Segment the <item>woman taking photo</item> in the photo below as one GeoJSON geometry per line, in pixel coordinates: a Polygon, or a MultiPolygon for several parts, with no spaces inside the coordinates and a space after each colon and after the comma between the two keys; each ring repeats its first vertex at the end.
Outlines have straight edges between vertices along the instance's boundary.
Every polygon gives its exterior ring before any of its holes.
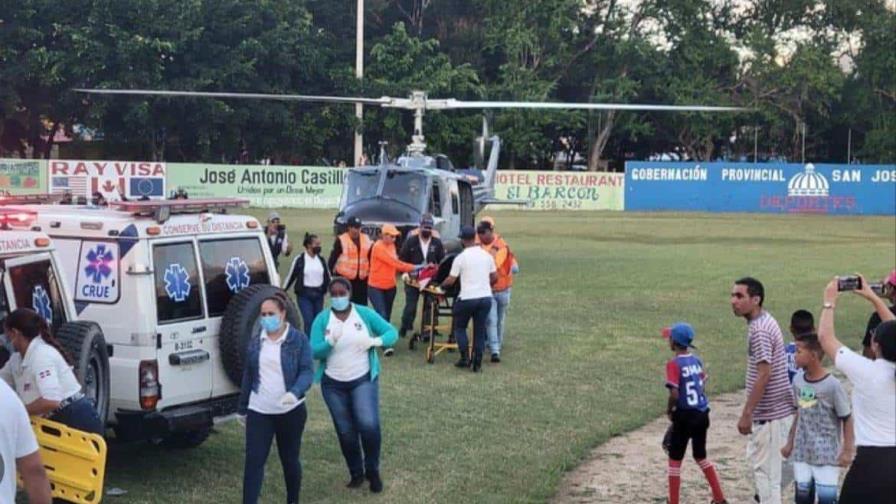
{"type": "Polygon", "coordinates": [[[326,289],[330,282],[330,272],[326,262],[321,255],[321,242],[317,235],[306,233],[303,242],[305,253],[298,255],[294,260],[289,271],[284,289],[288,291],[294,282],[297,302],[303,320],[304,332],[307,336],[310,332],[312,323],[317,314],[323,311],[323,303],[326,293],[326,289]]]}
{"type": "Polygon", "coordinates": [[[90,400],[83,394],[81,385],[72,370],[67,353],[52,335],[45,320],[33,310],[21,308],[12,312],[6,319],[4,325],[5,334],[15,351],[0,374],[16,391],[23,402],[29,415],[40,416],[78,430],[104,435],[103,424],[90,400]]]}
{"type": "Polygon", "coordinates": [[[250,337],[244,367],[238,413],[246,416],[246,450],[243,489],[243,504],[255,504],[258,500],[264,475],[264,468],[273,440],[276,436],[279,457],[283,468],[288,504],[298,504],[302,477],[300,458],[301,439],[307,417],[305,394],[312,384],[313,374],[311,352],[306,336],[285,321],[286,301],[277,297],[270,297],[262,303],[260,317],[262,329],[259,334],[250,337]]]}
{"type": "Polygon", "coordinates": [[[379,469],[381,439],[378,392],[379,361],[375,348],[393,346],[398,337],[396,329],[369,307],[351,304],[351,283],[347,280],[338,276],[330,283],[331,309],[317,315],[312,327],[311,341],[314,357],[320,361],[315,380],[320,381],[322,394],[333,419],[341,449],[350,473],[349,488],[359,488],[367,477],[371,492],[378,493],[384,489],[379,469]]]}
{"type": "Polygon", "coordinates": [[[839,499],[840,504],[861,504],[892,503],[896,497],[896,386],[896,319],[881,299],[875,295],[864,278],[860,277],[861,289],[855,292],[870,301],[883,322],[875,329],[871,344],[874,360],[864,357],[844,346],[836,339],[834,327],[834,314],[839,293],[837,278],[830,282],[824,291],[823,306],[818,332],[819,340],[825,352],[834,362],[836,367],[845,374],[853,386],[852,399],[855,432],[856,456],[845,478],[839,499]]]}

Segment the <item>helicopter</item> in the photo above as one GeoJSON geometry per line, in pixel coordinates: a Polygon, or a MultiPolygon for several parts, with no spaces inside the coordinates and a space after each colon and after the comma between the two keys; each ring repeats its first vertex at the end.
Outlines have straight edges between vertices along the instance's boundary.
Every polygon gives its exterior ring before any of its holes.
{"type": "Polygon", "coordinates": [[[526,200],[501,200],[494,197],[501,143],[499,136],[489,135],[487,118],[483,115],[483,131],[478,140],[478,159],[484,160],[486,147],[490,147],[489,158],[483,169],[459,169],[443,154],[428,153],[423,132],[423,118],[426,111],[439,111],[459,109],[508,109],[599,110],[698,112],[740,112],[748,109],[729,106],[635,104],[507,101],[463,101],[455,99],[432,99],[423,91],[412,91],[408,98],[381,97],[377,98],[247,93],[124,89],[74,89],[78,92],[103,95],[123,95],[214,98],[221,99],[251,99],[368,105],[412,111],[414,115],[413,135],[403,154],[393,161],[387,158],[384,141],[380,143],[380,154],[377,164],[348,167],[338,212],[334,217],[333,228],[336,235],[343,234],[351,217],[362,221],[362,231],[376,240],[383,224],[394,224],[401,233],[401,239],[418,226],[423,214],[433,216],[435,230],[443,237],[447,248],[459,247],[458,235],[462,226],[474,224],[476,216],[486,205],[531,205],[526,200]]]}

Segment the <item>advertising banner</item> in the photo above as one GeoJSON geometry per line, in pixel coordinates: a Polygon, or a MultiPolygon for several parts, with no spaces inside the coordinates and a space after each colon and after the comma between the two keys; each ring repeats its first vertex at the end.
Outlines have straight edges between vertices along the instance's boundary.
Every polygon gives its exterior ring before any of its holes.
{"type": "Polygon", "coordinates": [[[162,162],[98,161],[76,160],[49,160],[48,165],[49,192],[55,194],[69,192],[76,197],[82,196],[89,197],[96,193],[100,193],[108,200],[148,198],[161,199],[166,197],[166,163],[162,162]]]}
{"type": "Polygon", "coordinates": [[[13,195],[33,194],[46,192],[45,170],[46,160],[16,159],[0,159],[0,195],[8,194],[13,195]]]}
{"type": "MultiPolygon", "coordinates": [[[[527,200],[532,202],[531,210],[624,210],[625,176],[621,173],[597,172],[498,171],[495,195],[497,199],[527,200]]],[[[526,207],[492,205],[489,209],[517,209],[526,207]]]]}
{"type": "Polygon", "coordinates": [[[632,211],[675,210],[686,211],[842,214],[867,214],[896,215],[896,165],[799,164],[763,163],[627,162],[625,180],[625,210],[632,211]]]}
{"type": "Polygon", "coordinates": [[[225,197],[241,197],[250,199],[251,206],[273,208],[338,208],[346,169],[337,168],[297,166],[185,164],[173,163],[169,165],[168,184],[172,189],[183,189],[192,198],[225,197]]]}

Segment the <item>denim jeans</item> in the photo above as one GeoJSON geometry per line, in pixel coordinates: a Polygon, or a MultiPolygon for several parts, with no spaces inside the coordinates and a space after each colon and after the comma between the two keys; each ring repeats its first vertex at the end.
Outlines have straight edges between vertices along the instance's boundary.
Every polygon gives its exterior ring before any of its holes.
{"type": "Polygon", "coordinates": [[[323,309],[324,298],[326,293],[325,288],[313,288],[311,289],[305,288],[297,300],[299,309],[303,320],[304,334],[310,336],[311,327],[314,319],[323,309]]]}
{"type": "Polygon", "coordinates": [[[371,381],[369,373],[357,379],[349,382],[337,381],[324,374],[321,384],[322,395],[332,417],[342,453],[352,477],[379,472],[381,437],[379,410],[378,380],[371,381]]]}
{"type": "Polygon", "coordinates": [[[103,423],[99,417],[92,403],[88,398],[84,397],[70,404],[63,409],[52,414],[49,418],[50,420],[61,423],[71,428],[104,436],[103,423]]]}
{"type": "MultiPolygon", "coordinates": [[[[409,286],[405,286],[405,293],[406,303],[403,311],[400,328],[404,331],[413,331],[413,326],[417,311],[418,302],[421,295],[418,288],[409,286]]],[[[434,303],[430,302],[424,302],[423,320],[424,324],[430,324],[431,310],[434,310],[434,303]]],[[[432,297],[423,296],[426,301],[432,297]]],[[[438,317],[436,317],[436,326],[438,323],[438,317]]]]}
{"type": "Polygon", "coordinates": [[[385,290],[372,287],[369,287],[368,294],[370,301],[375,311],[388,322],[390,319],[396,293],[396,288],[388,289],[385,290]]]}
{"type": "Polygon", "coordinates": [[[481,362],[487,336],[487,329],[488,317],[493,301],[492,297],[485,297],[468,300],[456,300],[453,307],[454,323],[454,335],[459,347],[462,359],[466,359],[469,350],[467,327],[471,318],[473,319],[474,334],[473,347],[473,362],[481,362]]]}
{"type": "Polygon", "coordinates": [[[503,291],[493,293],[493,302],[489,313],[488,322],[488,342],[491,353],[496,354],[500,354],[503,342],[506,312],[510,302],[511,294],[511,288],[503,291]]]}
{"type": "Polygon", "coordinates": [[[255,504],[258,500],[264,476],[264,467],[269,454],[273,438],[276,436],[279,457],[282,465],[287,495],[287,504],[299,503],[302,475],[300,457],[301,439],[307,418],[307,410],[304,403],[284,414],[268,415],[249,410],[246,419],[246,451],[243,488],[243,504],[255,504]]]}

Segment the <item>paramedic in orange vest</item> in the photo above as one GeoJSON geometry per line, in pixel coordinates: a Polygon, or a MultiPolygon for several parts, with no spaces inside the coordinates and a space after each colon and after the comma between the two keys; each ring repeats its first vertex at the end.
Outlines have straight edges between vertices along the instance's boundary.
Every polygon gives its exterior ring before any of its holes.
{"type": "Polygon", "coordinates": [[[370,256],[373,243],[367,235],[361,233],[362,222],[356,217],[350,217],[347,222],[348,230],[337,237],[329,258],[328,265],[332,273],[336,276],[340,276],[350,281],[352,288],[351,302],[357,304],[366,306],[368,293],[368,279],[370,271],[370,256]]]}
{"type": "Polygon", "coordinates": [[[492,286],[493,299],[487,325],[488,342],[492,363],[499,363],[501,360],[500,356],[504,333],[506,311],[510,302],[512,279],[511,267],[514,260],[505,241],[497,236],[494,230],[494,219],[484,218],[477,227],[477,237],[481,247],[489,253],[494,258],[497,270],[497,280],[492,286]]]}
{"type": "MultiPolygon", "coordinates": [[[[395,243],[401,232],[393,225],[385,223],[382,227],[381,239],[373,245],[371,256],[371,269],[369,281],[369,297],[375,311],[386,321],[390,321],[393,305],[397,290],[396,285],[396,273],[410,273],[420,268],[414,264],[399,260],[395,243]]],[[[383,352],[388,356],[393,352],[383,352]]]]}

